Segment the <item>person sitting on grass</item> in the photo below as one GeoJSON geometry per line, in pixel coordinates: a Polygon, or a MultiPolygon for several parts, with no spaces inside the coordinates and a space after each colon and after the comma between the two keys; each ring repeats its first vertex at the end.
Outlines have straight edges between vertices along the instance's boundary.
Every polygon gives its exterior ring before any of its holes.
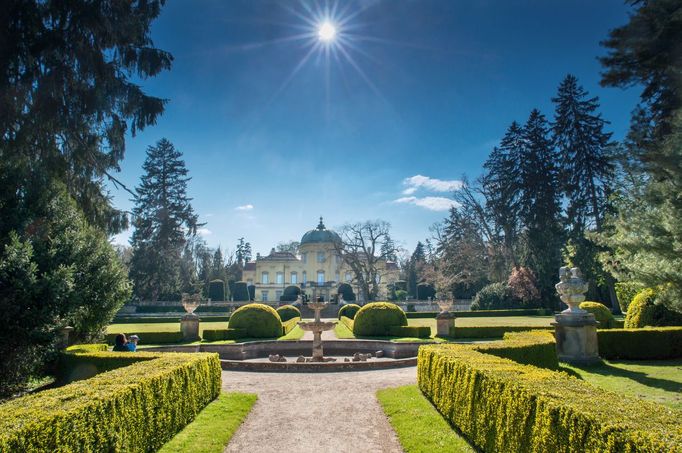
{"type": "Polygon", "coordinates": [[[134,352],[136,349],[136,343],[139,338],[135,335],[131,336],[131,340],[134,341],[129,342],[124,334],[118,334],[115,339],[115,345],[112,351],[121,352],[134,352]]]}

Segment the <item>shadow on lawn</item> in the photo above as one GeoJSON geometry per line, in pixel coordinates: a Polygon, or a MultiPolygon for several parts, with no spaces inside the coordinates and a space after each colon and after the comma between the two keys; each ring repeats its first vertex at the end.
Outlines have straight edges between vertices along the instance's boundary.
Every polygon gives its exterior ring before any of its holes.
{"type": "MultiPolygon", "coordinates": [[[[630,379],[646,386],[660,389],[669,392],[682,393],[682,383],[674,381],[652,377],[643,372],[629,370],[617,367],[605,362],[594,365],[574,367],[592,373],[607,376],[615,376],[630,379]]],[[[680,361],[675,361],[674,364],[669,362],[649,361],[637,362],[641,365],[660,365],[662,364],[674,366],[680,365],[680,361]]],[[[570,372],[569,370],[563,368],[563,371],[570,372]]]]}

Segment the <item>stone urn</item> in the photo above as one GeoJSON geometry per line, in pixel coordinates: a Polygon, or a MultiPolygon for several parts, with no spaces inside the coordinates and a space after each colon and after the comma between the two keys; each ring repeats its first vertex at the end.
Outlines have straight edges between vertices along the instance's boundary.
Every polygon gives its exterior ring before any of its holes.
{"type": "Polygon", "coordinates": [[[583,280],[579,268],[575,267],[574,268],[562,267],[560,270],[560,282],[554,285],[561,300],[569,307],[561,313],[585,314],[587,312],[578,307],[585,299],[585,294],[588,289],[588,283],[583,280]]]}
{"type": "Polygon", "coordinates": [[[449,299],[441,298],[436,301],[441,311],[436,317],[437,329],[437,336],[442,337],[446,337],[450,336],[450,330],[455,327],[455,323],[456,315],[451,311],[453,306],[453,300],[449,299]]]}
{"type": "Polygon", "coordinates": [[[198,294],[191,295],[187,294],[182,294],[182,304],[186,312],[181,319],[181,330],[183,334],[183,340],[188,341],[194,341],[199,339],[199,326],[200,318],[194,312],[201,304],[200,295],[198,294]]]}

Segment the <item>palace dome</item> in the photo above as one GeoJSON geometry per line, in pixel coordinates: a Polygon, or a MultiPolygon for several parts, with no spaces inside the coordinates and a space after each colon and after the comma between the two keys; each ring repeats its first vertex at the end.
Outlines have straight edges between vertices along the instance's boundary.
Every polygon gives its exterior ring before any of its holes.
{"type": "Polygon", "coordinates": [[[321,216],[320,221],[316,229],[307,232],[301,237],[300,245],[310,244],[315,243],[331,243],[340,240],[339,236],[335,232],[326,229],[321,216]]]}

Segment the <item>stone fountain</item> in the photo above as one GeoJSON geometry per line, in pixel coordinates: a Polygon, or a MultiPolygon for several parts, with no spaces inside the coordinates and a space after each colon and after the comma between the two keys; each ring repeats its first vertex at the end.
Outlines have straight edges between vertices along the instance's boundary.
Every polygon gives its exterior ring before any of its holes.
{"type": "Polygon", "coordinates": [[[186,312],[187,313],[181,317],[181,330],[183,334],[183,340],[188,341],[194,341],[199,339],[199,324],[200,320],[198,315],[194,314],[194,311],[199,307],[201,302],[199,294],[190,295],[182,293],[182,304],[186,312]]]}
{"type": "Polygon", "coordinates": [[[319,302],[308,302],[308,307],[314,310],[315,314],[314,321],[299,322],[298,324],[304,331],[313,331],[313,340],[312,359],[306,359],[306,361],[317,362],[323,362],[334,361],[337,359],[331,358],[324,358],[323,353],[322,332],[333,329],[337,323],[336,321],[322,322],[320,318],[320,313],[329,303],[319,302]]]}
{"type": "Polygon", "coordinates": [[[555,316],[556,322],[552,323],[555,328],[557,355],[560,361],[575,363],[591,363],[599,361],[597,334],[596,329],[598,324],[593,314],[579,308],[580,303],[585,300],[585,294],[588,289],[588,284],[583,280],[579,268],[561,267],[560,272],[560,282],[555,287],[562,301],[569,307],[555,316]]]}

